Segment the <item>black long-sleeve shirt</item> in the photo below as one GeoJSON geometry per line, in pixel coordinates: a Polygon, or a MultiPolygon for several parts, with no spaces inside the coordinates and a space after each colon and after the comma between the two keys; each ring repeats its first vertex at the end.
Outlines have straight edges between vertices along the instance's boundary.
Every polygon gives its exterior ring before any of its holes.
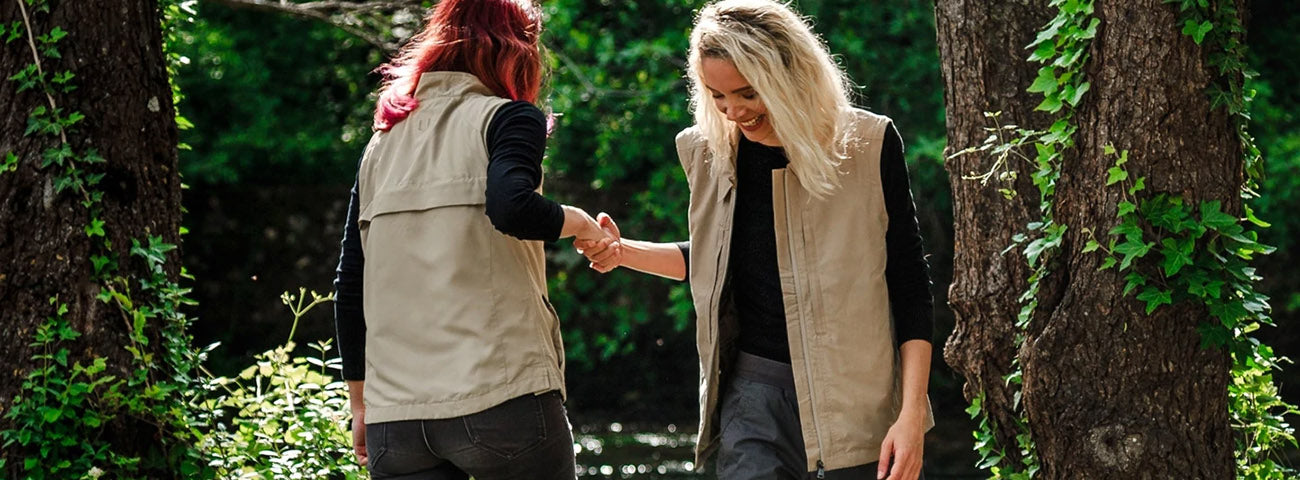
{"type": "MultiPolygon", "coordinates": [[[[489,156],[485,202],[486,214],[496,230],[524,240],[558,241],[563,226],[564,214],[559,204],[535,193],[542,180],[542,161],[546,138],[546,119],[540,110],[528,102],[516,101],[502,106],[494,115],[489,124],[486,139],[489,156]]],[[[334,304],[337,337],[343,364],[343,375],[346,380],[364,380],[366,322],[363,310],[363,291],[364,253],[361,247],[358,217],[359,201],[359,184],[353,183],[342,242],[342,250],[335,280],[336,296],[334,304]]]]}
{"type": "MultiPolygon", "coordinates": [[[[771,174],[771,170],[787,167],[788,161],[782,149],[751,142],[742,137],[738,146],[736,199],[728,273],[740,323],[739,349],[748,353],[783,362],[791,362],[776,254],[771,174]]],[[[885,272],[897,343],[918,339],[931,341],[933,333],[933,300],[929,290],[930,281],[904,157],[901,137],[891,123],[882,146],[880,171],[885,207],[889,218],[886,236],[887,263],[885,272]]],[[[685,258],[689,259],[689,243],[678,243],[685,258]]]]}

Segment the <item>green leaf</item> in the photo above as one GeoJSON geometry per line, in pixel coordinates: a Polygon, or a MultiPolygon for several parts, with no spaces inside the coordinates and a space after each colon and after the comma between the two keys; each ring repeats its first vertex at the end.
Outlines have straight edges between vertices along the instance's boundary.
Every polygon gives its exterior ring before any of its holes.
{"type": "Polygon", "coordinates": [[[55,43],[65,37],[69,33],[56,25],[50,32],[48,41],[51,43],[55,43]]]}
{"type": "Polygon", "coordinates": [[[1128,193],[1131,195],[1137,194],[1136,193],[1145,189],[1145,177],[1138,177],[1135,181],[1133,185],[1128,189],[1128,193]]]}
{"type": "Polygon", "coordinates": [[[1184,237],[1180,239],[1166,238],[1161,241],[1162,247],[1160,251],[1164,258],[1162,265],[1163,270],[1166,277],[1172,277],[1178,273],[1182,268],[1192,263],[1191,252],[1194,242],[1191,238],[1184,237]]]}
{"type": "Polygon", "coordinates": [[[98,218],[92,218],[89,225],[85,225],[84,229],[87,236],[92,238],[97,236],[101,237],[105,235],[105,232],[103,228],[105,222],[98,218]]]}
{"type": "Polygon", "coordinates": [[[1027,90],[1028,92],[1050,94],[1056,92],[1059,85],[1058,80],[1054,73],[1054,69],[1050,67],[1042,67],[1038,72],[1038,76],[1027,90]]]}
{"type": "Polygon", "coordinates": [[[1145,312],[1148,316],[1157,308],[1161,305],[1168,305],[1172,304],[1172,296],[1170,291],[1160,289],[1153,286],[1147,286],[1137,297],[1138,300],[1146,302],[1146,308],[1145,312]]]}
{"type": "Polygon", "coordinates": [[[1045,111],[1051,113],[1055,113],[1061,110],[1063,104],[1060,98],[1056,95],[1049,95],[1039,105],[1035,107],[1035,111],[1045,111]]]}
{"type": "Polygon", "coordinates": [[[1123,295],[1127,295],[1131,293],[1131,291],[1140,286],[1146,285],[1146,279],[1136,272],[1131,272],[1125,276],[1126,281],[1126,285],[1123,291],[1123,295]]]}
{"type": "Polygon", "coordinates": [[[1200,45],[1204,39],[1205,35],[1213,29],[1213,24],[1208,20],[1199,23],[1191,19],[1187,19],[1181,32],[1192,37],[1196,44],[1200,45]]]}
{"type": "Polygon", "coordinates": [[[1056,47],[1055,42],[1043,42],[1038,44],[1033,53],[1029,58],[1029,61],[1034,62],[1041,62],[1055,56],[1056,52],[1056,47]]]}
{"type": "Polygon", "coordinates": [[[1132,213],[1136,210],[1137,206],[1129,201],[1121,201],[1118,205],[1118,209],[1117,216],[1123,217],[1132,213]]]}
{"type": "Polygon", "coordinates": [[[1256,225],[1262,228],[1268,228],[1272,225],[1256,217],[1252,208],[1248,205],[1244,205],[1244,208],[1247,220],[1256,225]]]}
{"type": "Polygon", "coordinates": [[[1120,167],[1116,166],[1108,169],[1108,173],[1107,186],[1113,185],[1128,178],[1128,172],[1120,167]]]}
{"type": "Polygon", "coordinates": [[[66,160],[74,156],[70,144],[64,143],[57,148],[53,147],[45,150],[42,154],[42,161],[41,168],[46,168],[52,165],[63,166],[66,160]]]}
{"type": "Polygon", "coordinates": [[[1078,105],[1084,95],[1090,88],[1090,82],[1084,82],[1076,88],[1074,87],[1067,87],[1067,91],[1065,100],[1073,107],[1078,105]]]}
{"type": "Polygon", "coordinates": [[[1220,230],[1238,223],[1238,219],[1231,215],[1222,212],[1220,208],[1220,202],[1216,199],[1215,201],[1201,202],[1200,209],[1202,223],[1211,228],[1216,230],[1220,230]]]}
{"type": "Polygon", "coordinates": [[[1082,253],[1087,253],[1098,250],[1100,244],[1096,240],[1090,239],[1086,243],[1082,253]]]}

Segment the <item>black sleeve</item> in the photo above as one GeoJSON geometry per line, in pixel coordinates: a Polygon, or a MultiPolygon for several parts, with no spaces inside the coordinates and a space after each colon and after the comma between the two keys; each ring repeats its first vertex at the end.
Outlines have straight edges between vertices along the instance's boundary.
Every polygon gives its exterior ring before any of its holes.
{"type": "Polygon", "coordinates": [[[351,192],[343,235],[341,253],[334,283],[335,289],[335,297],[334,306],[337,341],[343,365],[343,376],[345,380],[365,380],[365,341],[366,327],[363,308],[363,287],[364,255],[361,244],[358,218],[359,201],[358,184],[354,183],[351,192]]]}
{"type": "Polygon", "coordinates": [[[490,122],[487,133],[487,147],[489,154],[486,194],[486,213],[494,227],[503,233],[525,240],[558,241],[564,222],[564,214],[560,205],[536,192],[542,181],[542,162],[546,139],[546,119],[540,110],[528,102],[514,101],[500,108],[490,122]]]}
{"type": "Polygon", "coordinates": [[[891,123],[886,133],[881,154],[881,177],[886,209],[889,221],[886,236],[887,260],[885,274],[898,344],[917,339],[933,342],[933,300],[930,290],[929,266],[925,258],[923,240],[920,234],[905,161],[901,136],[891,123]]]}
{"type": "Polygon", "coordinates": [[[685,266],[685,280],[689,282],[690,266],[690,241],[684,241],[675,243],[681,252],[685,266]]]}

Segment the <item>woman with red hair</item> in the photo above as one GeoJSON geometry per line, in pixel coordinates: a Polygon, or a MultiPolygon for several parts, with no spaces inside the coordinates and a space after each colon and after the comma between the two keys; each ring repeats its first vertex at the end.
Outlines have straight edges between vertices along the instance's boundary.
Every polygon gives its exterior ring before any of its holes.
{"type": "Polygon", "coordinates": [[[594,220],[581,209],[557,203],[541,195],[543,152],[548,129],[546,116],[535,106],[541,82],[541,11],[531,0],[441,0],[420,32],[391,63],[379,68],[385,78],[375,110],[374,135],[365,150],[351,196],[336,281],[336,326],[353,415],[353,438],[356,455],[375,479],[575,479],[572,437],[564,407],[564,356],[557,317],[547,298],[543,244],[566,237],[611,242],[594,220]]]}

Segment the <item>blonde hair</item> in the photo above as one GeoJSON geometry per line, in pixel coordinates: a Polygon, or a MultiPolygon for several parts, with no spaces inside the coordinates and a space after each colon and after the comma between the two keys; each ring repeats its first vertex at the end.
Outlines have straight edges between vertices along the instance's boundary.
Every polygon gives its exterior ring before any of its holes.
{"type": "Polygon", "coordinates": [[[838,166],[846,156],[845,140],[851,124],[850,81],[834,61],[820,38],[814,34],[806,21],[787,6],[770,0],[723,0],[708,5],[701,10],[691,35],[688,68],[692,91],[691,106],[696,122],[706,139],[714,161],[715,173],[724,165],[719,159],[734,163],[739,131],[713,105],[710,92],[703,83],[701,61],[706,58],[729,60],[755,90],[766,107],[768,118],[786,153],[790,167],[805,190],[818,198],[825,198],[839,188],[838,166]]]}

